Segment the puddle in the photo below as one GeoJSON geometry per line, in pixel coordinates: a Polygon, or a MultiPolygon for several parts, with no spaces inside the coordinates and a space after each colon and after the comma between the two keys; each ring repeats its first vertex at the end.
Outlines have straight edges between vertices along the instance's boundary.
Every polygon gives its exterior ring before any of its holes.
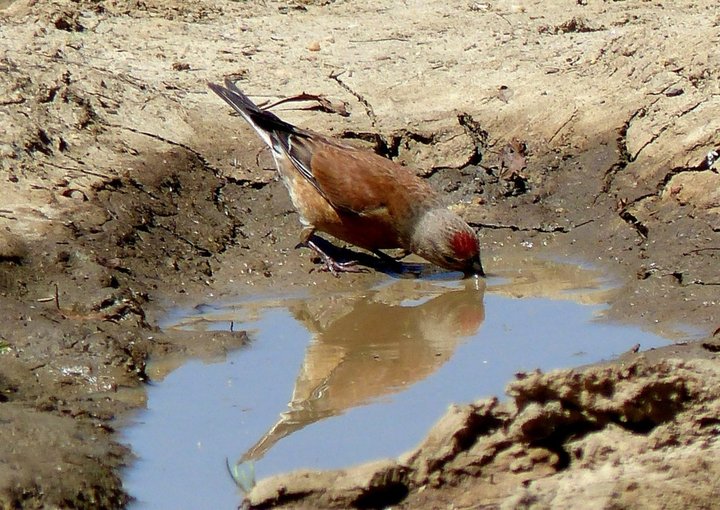
{"type": "Polygon", "coordinates": [[[252,342],[215,363],[192,360],[166,374],[162,365],[151,368],[155,382],[149,389],[147,407],[123,436],[139,458],[124,475],[125,488],[137,499],[132,508],[236,508],[240,495],[227,469],[258,478],[299,468],[337,468],[379,458],[396,456],[415,446],[452,402],[469,402],[485,396],[502,395],[504,387],[517,371],[577,366],[613,358],[639,342],[643,350],[669,344],[668,340],[635,327],[612,325],[599,320],[611,291],[609,282],[590,268],[539,260],[506,263],[509,268],[486,280],[445,281],[437,279],[391,280],[375,288],[345,293],[247,299],[231,303],[204,304],[192,310],[176,310],[161,326],[189,330],[248,330],[252,342]]]}

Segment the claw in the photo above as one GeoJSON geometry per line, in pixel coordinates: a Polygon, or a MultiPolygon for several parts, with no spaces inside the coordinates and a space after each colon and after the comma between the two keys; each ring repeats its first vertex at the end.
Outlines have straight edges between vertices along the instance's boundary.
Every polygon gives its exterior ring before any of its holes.
{"type": "Polygon", "coordinates": [[[369,269],[364,267],[358,266],[356,261],[349,261],[340,263],[330,258],[325,261],[325,266],[320,270],[331,272],[335,277],[339,277],[341,273],[365,273],[369,272],[369,269]]]}

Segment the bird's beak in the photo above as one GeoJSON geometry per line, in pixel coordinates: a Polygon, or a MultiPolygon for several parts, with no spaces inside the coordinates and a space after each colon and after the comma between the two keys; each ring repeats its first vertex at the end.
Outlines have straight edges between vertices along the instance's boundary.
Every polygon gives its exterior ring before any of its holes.
{"type": "Polygon", "coordinates": [[[474,261],[470,270],[466,272],[466,276],[480,276],[485,277],[485,273],[480,259],[478,256],[478,259],[474,261]]]}

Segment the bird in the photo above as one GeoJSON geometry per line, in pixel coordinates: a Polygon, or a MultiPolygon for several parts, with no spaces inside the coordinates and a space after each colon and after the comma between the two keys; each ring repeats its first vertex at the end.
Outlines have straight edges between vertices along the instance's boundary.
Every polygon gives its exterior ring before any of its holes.
{"type": "Polygon", "coordinates": [[[343,272],[356,272],[368,269],[357,267],[357,261],[337,262],[317,244],[317,231],[371,252],[384,259],[392,258],[380,250],[400,248],[407,253],[413,253],[442,268],[470,275],[484,276],[478,237],[473,229],[456,213],[446,207],[438,193],[409,167],[401,165],[370,150],[351,146],[316,132],[298,127],[282,120],[273,113],[257,106],[232,81],[225,79],[225,86],[208,82],[209,88],[232,107],[247,122],[270,149],[281,180],[287,189],[302,226],[298,246],[305,246],[315,251],[323,261],[326,269],[336,276],[343,272]]]}

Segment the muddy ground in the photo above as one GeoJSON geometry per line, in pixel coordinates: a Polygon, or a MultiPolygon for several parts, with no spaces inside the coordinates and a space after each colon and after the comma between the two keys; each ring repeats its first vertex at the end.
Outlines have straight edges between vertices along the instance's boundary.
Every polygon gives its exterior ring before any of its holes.
{"type": "Polygon", "coordinates": [[[255,505],[434,508],[559,507],[581,498],[591,507],[711,507],[719,496],[718,413],[720,298],[720,174],[707,154],[720,146],[720,19],[715,1],[617,2],[554,0],[530,2],[230,1],[21,0],[0,2],[0,310],[0,505],[4,508],[118,508],[127,502],[117,470],[132,459],[114,432],[124,416],[143,405],[147,358],[220,353],[243,344],[243,333],[208,334],[204,339],[160,332],[154,325],[167,307],[190,300],[291,286],[337,289],[383,278],[378,273],[333,276],[319,271],[309,252],[295,250],[298,220],[259,140],[204,85],[230,76],[255,99],[272,101],[304,93],[322,95],[331,102],[286,103],[277,108],[285,119],[357,143],[414,166],[447,196],[479,231],[489,273],[494,255],[521,249],[558,254],[594,263],[620,278],[623,286],[612,302],[609,317],[665,332],[679,321],[699,328],[702,341],[622,358],[612,366],[521,377],[511,385],[508,405],[487,401],[452,409],[419,449],[397,460],[337,473],[303,474],[262,482],[249,496],[255,505]]]}

